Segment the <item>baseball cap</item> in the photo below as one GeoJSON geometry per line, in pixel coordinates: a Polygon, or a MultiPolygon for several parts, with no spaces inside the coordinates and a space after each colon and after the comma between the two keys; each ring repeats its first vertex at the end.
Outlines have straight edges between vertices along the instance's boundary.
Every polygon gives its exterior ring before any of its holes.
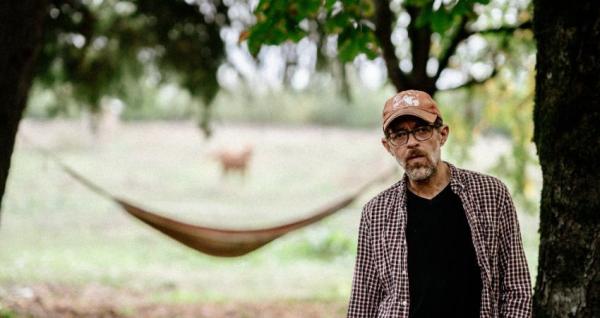
{"type": "Polygon", "coordinates": [[[428,93],[416,90],[406,90],[396,94],[387,100],[383,109],[383,129],[384,131],[391,122],[399,117],[407,115],[415,116],[424,120],[430,123],[433,123],[437,117],[442,117],[436,103],[428,93]]]}

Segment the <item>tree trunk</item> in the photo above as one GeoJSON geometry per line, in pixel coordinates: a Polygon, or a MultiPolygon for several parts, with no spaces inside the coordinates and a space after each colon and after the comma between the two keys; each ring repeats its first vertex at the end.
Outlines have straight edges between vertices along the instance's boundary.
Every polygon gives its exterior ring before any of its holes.
{"type": "Polygon", "coordinates": [[[534,137],[543,173],[543,187],[541,200],[539,265],[534,298],[534,314],[536,318],[555,317],[600,317],[600,228],[599,224],[600,204],[600,9],[597,0],[585,0],[574,2],[534,0],[534,33],[538,44],[537,57],[536,91],[534,115],[535,132],[534,137]]]}
{"type": "Polygon", "coordinates": [[[45,0],[2,0],[0,4],[0,111],[0,208],[7,180],[11,157],[13,151],[16,132],[25,107],[29,89],[31,85],[34,62],[41,43],[42,26],[47,6],[45,0]]]}

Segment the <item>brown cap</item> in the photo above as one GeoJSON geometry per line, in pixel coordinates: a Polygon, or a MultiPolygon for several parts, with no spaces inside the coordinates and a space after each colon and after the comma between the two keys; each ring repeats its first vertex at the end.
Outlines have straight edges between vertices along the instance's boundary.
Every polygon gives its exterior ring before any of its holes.
{"type": "Polygon", "coordinates": [[[436,102],[432,99],[430,95],[422,91],[412,90],[407,90],[398,93],[386,101],[383,111],[383,129],[384,131],[393,120],[401,116],[410,115],[418,117],[432,124],[437,118],[442,116],[437,106],[436,102]]]}

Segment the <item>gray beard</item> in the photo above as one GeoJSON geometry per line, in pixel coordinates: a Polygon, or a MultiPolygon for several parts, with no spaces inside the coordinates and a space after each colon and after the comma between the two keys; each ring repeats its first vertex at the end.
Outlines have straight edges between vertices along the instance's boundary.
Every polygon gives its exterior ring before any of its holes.
{"type": "Polygon", "coordinates": [[[437,172],[437,168],[437,161],[432,159],[433,158],[428,157],[428,163],[425,165],[421,165],[409,167],[404,163],[397,159],[398,163],[403,167],[409,179],[413,181],[423,181],[428,179],[437,172]],[[432,162],[432,161],[436,161],[436,162],[432,162]]]}
{"type": "Polygon", "coordinates": [[[418,167],[409,168],[405,169],[405,170],[410,180],[415,181],[423,181],[429,179],[436,171],[437,170],[435,166],[420,166],[418,167]]]}

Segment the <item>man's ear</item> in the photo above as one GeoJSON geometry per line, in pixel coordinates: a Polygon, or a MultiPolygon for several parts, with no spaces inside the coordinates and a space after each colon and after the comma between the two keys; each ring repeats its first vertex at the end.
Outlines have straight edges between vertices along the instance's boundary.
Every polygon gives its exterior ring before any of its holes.
{"type": "Polygon", "coordinates": [[[444,145],[448,138],[450,130],[448,125],[445,125],[440,128],[441,141],[441,145],[444,145]]]}
{"type": "Polygon", "coordinates": [[[391,151],[390,146],[386,138],[384,137],[382,137],[381,142],[384,147],[386,150],[390,155],[394,156],[393,152],[391,151]]]}

